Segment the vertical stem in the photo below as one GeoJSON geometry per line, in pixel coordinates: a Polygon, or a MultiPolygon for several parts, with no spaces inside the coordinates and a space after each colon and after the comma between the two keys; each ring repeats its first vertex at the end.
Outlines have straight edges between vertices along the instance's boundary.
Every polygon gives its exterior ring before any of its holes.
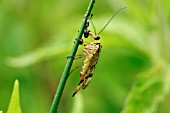
{"type": "MultiPolygon", "coordinates": [[[[61,96],[63,92],[66,82],[67,79],[73,62],[73,57],[70,57],[67,61],[66,65],[61,78],[59,83],[58,88],[54,97],[54,98],[53,102],[51,106],[50,113],[56,113],[57,111],[58,106],[61,98],[61,96]]],[[[95,2],[95,0],[91,0],[91,1],[87,10],[86,14],[84,18],[78,34],[77,39],[81,39],[82,36],[85,28],[86,23],[90,15],[92,9],[95,2]]],[[[75,56],[76,53],[79,45],[79,41],[77,40],[75,40],[75,42],[73,46],[72,50],[70,54],[70,56],[75,56]]]]}

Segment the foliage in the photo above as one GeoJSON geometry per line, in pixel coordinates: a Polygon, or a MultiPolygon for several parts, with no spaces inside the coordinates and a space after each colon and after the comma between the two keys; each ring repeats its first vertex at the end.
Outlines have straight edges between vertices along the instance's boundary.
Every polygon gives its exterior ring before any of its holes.
{"type": "MultiPolygon", "coordinates": [[[[79,69],[70,76],[67,82],[59,108],[58,113],[75,113],[76,111],[80,113],[105,113],[103,112],[116,113],[169,113],[169,100],[169,90],[170,76],[169,67],[170,55],[169,51],[170,45],[169,33],[170,13],[170,1],[166,0],[149,0],[151,1],[145,0],[141,1],[137,0],[130,0],[126,1],[120,0],[97,0],[94,7],[92,20],[97,30],[100,31],[100,30],[113,14],[117,10],[126,6],[127,9],[119,13],[106,28],[101,35],[101,42],[103,46],[99,60],[99,61],[90,84],[86,90],[81,90],[75,98],[72,98],[71,96],[79,80],[79,69]]],[[[41,0],[17,1],[1,0],[0,3],[0,58],[0,106],[3,113],[7,108],[11,93],[13,81],[17,78],[20,82],[22,112],[27,113],[45,113],[49,112],[50,106],[64,67],[66,62],[66,58],[69,54],[83,17],[89,2],[85,0],[81,1],[73,0],[69,5],[67,0],[58,1],[41,0]]],[[[82,62],[82,60],[74,62],[73,67],[82,62]]],[[[82,47],[79,47],[79,53],[81,53],[82,47]]],[[[92,33],[94,29],[90,26],[92,33]]]]}
{"type": "Polygon", "coordinates": [[[164,98],[167,94],[167,86],[169,90],[169,83],[170,77],[168,76],[167,75],[167,70],[163,70],[166,69],[159,65],[159,66],[156,67],[152,69],[145,72],[146,73],[141,73],[141,74],[137,80],[137,82],[129,94],[128,98],[127,103],[124,108],[122,112],[123,113],[154,113],[157,111],[158,105],[164,98]]]}
{"type": "Polygon", "coordinates": [[[14,84],[14,86],[11,98],[7,113],[22,113],[21,110],[20,104],[19,93],[19,83],[17,79],[14,84]]]}

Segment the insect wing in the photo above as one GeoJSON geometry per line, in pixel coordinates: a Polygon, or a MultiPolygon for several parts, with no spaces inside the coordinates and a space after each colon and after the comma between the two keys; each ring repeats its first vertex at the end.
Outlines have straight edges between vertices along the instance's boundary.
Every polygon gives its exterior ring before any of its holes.
{"type": "Polygon", "coordinates": [[[93,57],[91,61],[91,63],[87,73],[84,79],[84,81],[82,85],[82,88],[85,89],[89,83],[92,77],[94,71],[99,58],[100,53],[101,49],[101,47],[100,45],[97,51],[93,57]]]}

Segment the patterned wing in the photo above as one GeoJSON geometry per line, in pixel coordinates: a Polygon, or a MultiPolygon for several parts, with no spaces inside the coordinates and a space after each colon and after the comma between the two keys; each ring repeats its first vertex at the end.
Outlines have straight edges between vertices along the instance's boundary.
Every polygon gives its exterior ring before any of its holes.
{"type": "Polygon", "coordinates": [[[95,69],[96,65],[98,61],[101,49],[100,47],[94,56],[91,62],[90,67],[84,79],[82,86],[83,89],[85,89],[88,85],[93,75],[93,73],[95,69]]]}
{"type": "Polygon", "coordinates": [[[101,50],[101,46],[100,45],[96,45],[95,48],[93,44],[94,49],[93,47],[92,49],[92,45],[87,51],[85,51],[86,56],[86,60],[84,62],[84,66],[83,64],[82,70],[80,76],[80,81],[74,92],[72,96],[74,97],[75,94],[79,91],[81,87],[84,89],[86,88],[91,79],[96,65],[99,57],[99,54],[101,50]],[[96,51],[95,54],[92,54],[93,51],[96,51]],[[89,56],[93,56],[91,57],[89,59],[89,56]],[[92,50],[93,49],[95,50],[92,50]]]}

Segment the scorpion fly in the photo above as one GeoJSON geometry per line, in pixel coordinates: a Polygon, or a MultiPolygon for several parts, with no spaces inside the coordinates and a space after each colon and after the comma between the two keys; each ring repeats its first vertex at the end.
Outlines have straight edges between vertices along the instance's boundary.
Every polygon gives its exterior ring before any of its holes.
{"type": "MultiPolygon", "coordinates": [[[[82,88],[83,89],[85,89],[89,83],[91,79],[97,63],[99,58],[102,46],[100,42],[100,38],[99,34],[104,30],[109,23],[118,12],[126,8],[126,7],[119,9],[110,19],[105,25],[102,29],[98,34],[99,35],[96,35],[96,31],[94,25],[91,20],[90,23],[91,23],[94,30],[95,34],[89,31],[91,30],[88,30],[89,24],[89,20],[92,16],[87,20],[86,25],[84,31],[84,37],[87,38],[92,35],[93,39],[91,42],[86,42],[82,40],[84,39],[80,39],[79,41],[80,45],[83,45],[84,46],[83,50],[83,54],[81,54],[82,57],[83,55],[85,58],[80,74],[80,81],[74,92],[72,96],[74,97],[77,92],[82,88]]],[[[80,55],[77,55],[77,56],[81,56],[80,55]]]]}

